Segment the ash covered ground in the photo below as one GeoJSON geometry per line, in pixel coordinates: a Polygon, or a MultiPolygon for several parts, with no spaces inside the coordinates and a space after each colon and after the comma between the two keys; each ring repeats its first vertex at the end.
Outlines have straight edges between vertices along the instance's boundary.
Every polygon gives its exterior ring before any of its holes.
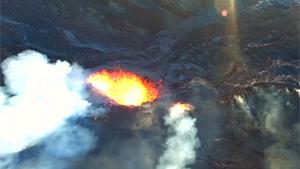
{"type": "MultiPolygon", "coordinates": [[[[152,109],[144,108],[130,109],[118,106],[106,109],[105,114],[69,119],[70,123],[83,127],[94,134],[97,139],[91,138],[93,146],[88,148],[89,152],[81,152],[78,147],[86,147],[85,140],[71,145],[58,145],[59,137],[53,136],[41,143],[26,149],[9,159],[0,156],[3,169],[154,169],[164,149],[167,132],[163,117],[167,110],[166,105],[173,101],[185,101],[196,107],[192,115],[196,119],[197,135],[202,144],[196,151],[196,161],[186,168],[196,169],[299,169],[299,135],[300,131],[299,106],[300,91],[299,82],[300,78],[299,55],[300,6],[298,0],[255,0],[235,1],[235,8],[231,10],[230,2],[203,0],[114,0],[76,0],[70,1],[48,0],[1,0],[0,34],[1,40],[1,62],[10,56],[15,55],[27,49],[35,50],[47,55],[52,63],[57,59],[80,64],[86,72],[104,68],[125,68],[161,82],[163,93],[161,98],[149,105],[152,109]],[[59,153],[55,150],[61,147],[66,150],[59,153]],[[227,16],[222,16],[222,10],[227,10],[227,16]],[[70,149],[75,151],[74,156],[70,149]]],[[[1,74],[1,85],[4,85],[5,78],[1,74]]],[[[86,135],[73,135],[73,137],[84,137],[88,139],[86,135]]],[[[97,96],[92,95],[90,99],[97,100],[97,96]]]]}

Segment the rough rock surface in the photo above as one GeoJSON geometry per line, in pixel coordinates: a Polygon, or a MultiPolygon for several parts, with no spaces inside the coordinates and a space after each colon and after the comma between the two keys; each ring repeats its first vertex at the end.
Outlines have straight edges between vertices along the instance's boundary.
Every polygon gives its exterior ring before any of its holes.
{"type": "MultiPolygon", "coordinates": [[[[0,60],[27,49],[34,49],[48,55],[52,60],[61,59],[79,63],[86,68],[118,66],[135,70],[162,82],[175,99],[187,101],[196,106],[197,124],[202,145],[198,152],[198,160],[190,169],[294,169],[299,168],[299,133],[300,129],[299,112],[300,85],[299,46],[300,5],[298,1],[262,0],[237,1],[235,17],[226,5],[218,8],[218,1],[198,0],[162,0],[76,0],[68,1],[50,0],[1,0],[0,34],[1,40],[0,60]],[[228,9],[229,13],[227,17],[222,17],[220,9],[228,9]]],[[[108,127],[114,129],[115,138],[108,134],[103,136],[104,147],[92,153],[88,158],[80,160],[70,160],[75,165],[70,168],[93,169],[103,165],[107,169],[152,169],[161,151],[161,145],[157,145],[161,138],[157,135],[163,135],[161,115],[147,112],[136,116],[135,123],[123,122],[129,129],[122,129],[117,125],[108,127]],[[117,149],[114,145],[121,145],[117,149]],[[129,152],[128,148],[135,149],[129,152]]],[[[89,125],[98,125],[96,120],[89,125]]]]}

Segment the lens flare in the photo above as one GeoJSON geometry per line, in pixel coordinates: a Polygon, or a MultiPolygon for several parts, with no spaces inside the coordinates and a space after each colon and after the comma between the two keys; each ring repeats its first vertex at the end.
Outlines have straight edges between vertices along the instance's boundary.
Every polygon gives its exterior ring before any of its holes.
{"type": "Polygon", "coordinates": [[[224,10],[221,11],[221,15],[224,17],[228,16],[228,11],[224,9],[224,10]]]}
{"type": "Polygon", "coordinates": [[[103,70],[92,74],[88,77],[87,82],[89,84],[94,88],[95,88],[97,92],[109,98],[119,105],[134,106],[138,106],[148,102],[151,102],[158,98],[159,94],[157,87],[153,82],[134,73],[124,70],[103,70]]]}

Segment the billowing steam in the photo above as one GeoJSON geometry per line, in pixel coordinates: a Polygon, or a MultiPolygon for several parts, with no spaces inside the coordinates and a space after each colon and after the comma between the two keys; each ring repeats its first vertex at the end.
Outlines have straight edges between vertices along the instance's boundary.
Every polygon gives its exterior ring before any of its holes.
{"type": "Polygon", "coordinates": [[[156,169],[186,169],[188,165],[194,164],[196,157],[196,148],[200,147],[200,142],[197,136],[197,129],[195,125],[196,120],[188,115],[188,113],[191,109],[190,105],[187,104],[177,103],[170,109],[170,114],[165,116],[165,123],[169,128],[169,133],[170,135],[166,142],[166,149],[162,156],[161,156],[159,160],[159,164],[157,165],[156,169]]]}
{"type": "Polygon", "coordinates": [[[282,90],[276,90],[273,88],[264,89],[262,88],[255,88],[256,96],[252,98],[247,98],[240,96],[234,96],[235,100],[239,106],[245,114],[245,123],[249,126],[249,124],[256,124],[252,126],[254,126],[256,130],[258,129],[267,137],[273,139],[271,144],[267,145],[263,151],[265,159],[264,160],[264,168],[269,169],[277,169],[281,168],[288,169],[292,169],[299,168],[300,164],[299,159],[299,150],[294,147],[299,147],[299,112],[298,93],[292,93],[292,91],[288,89],[282,90]],[[255,107],[255,111],[251,111],[250,106],[255,107]]]}
{"type": "MultiPolygon", "coordinates": [[[[10,57],[2,62],[1,66],[5,79],[5,86],[0,87],[0,169],[34,169],[75,168],[77,157],[83,157],[97,145],[97,138],[92,131],[78,124],[72,124],[72,119],[77,117],[88,116],[91,109],[91,104],[87,101],[83,90],[85,85],[85,77],[82,69],[77,65],[72,65],[64,61],[57,61],[51,64],[46,56],[34,51],[28,50],[14,56],[10,57]],[[21,155],[28,152],[35,151],[35,156],[28,158],[21,155]]],[[[192,108],[189,104],[178,103],[170,108],[170,113],[164,117],[165,123],[169,128],[169,134],[165,146],[166,150],[160,158],[156,169],[187,169],[189,165],[194,164],[196,157],[196,148],[200,147],[200,142],[197,137],[196,119],[188,115],[192,108]]],[[[154,162],[148,161],[145,165],[153,168],[154,162]]],[[[102,108],[99,109],[100,114],[104,114],[105,110],[102,108]]],[[[148,154],[153,154],[151,150],[148,154]]]]}
{"type": "Polygon", "coordinates": [[[71,65],[67,62],[63,61],[57,61],[54,63],[50,63],[46,56],[34,51],[28,50],[14,56],[10,57],[2,62],[1,66],[5,79],[5,87],[0,88],[0,157],[6,157],[0,160],[0,164],[1,168],[9,163],[5,158],[37,144],[47,136],[46,149],[47,152],[60,156],[70,156],[87,151],[91,148],[96,139],[91,132],[86,129],[81,127],[71,126],[66,120],[72,116],[83,115],[90,104],[83,96],[82,91],[84,84],[84,78],[82,74],[82,69],[77,65],[71,65]],[[83,143],[75,146],[73,138],[77,139],[75,143],[83,143]],[[64,147],[62,152],[60,148],[64,147]],[[48,147],[47,144],[53,145],[48,147]]]}

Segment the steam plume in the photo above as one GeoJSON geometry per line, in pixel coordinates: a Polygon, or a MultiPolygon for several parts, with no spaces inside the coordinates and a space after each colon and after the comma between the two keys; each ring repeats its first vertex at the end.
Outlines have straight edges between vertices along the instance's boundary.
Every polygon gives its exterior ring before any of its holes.
{"type": "Polygon", "coordinates": [[[200,142],[197,136],[197,129],[195,125],[196,119],[192,118],[193,117],[188,116],[188,112],[192,108],[188,105],[180,103],[175,104],[170,110],[170,114],[165,116],[165,123],[169,128],[169,133],[170,135],[166,142],[166,150],[160,158],[159,163],[156,167],[156,169],[187,169],[187,165],[193,164],[195,162],[196,154],[196,148],[200,147],[200,142]]]}
{"type": "MultiPolygon", "coordinates": [[[[38,143],[44,138],[62,126],[66,125],[66,119],[72,116],[84,113],[90,103],[82,96],[83,82],[82,69],[78,66],[73,66],[64,61],[57,61],[54,63],[50,63],[46,56],[34,51],[28,50],[4,60],[1,66],[5,79],[5,87],[0,88],[0,156],[16,153],[38,143]]],[[[63,142],[68,140],[62,139],[63,142]]],[[[49,151],[57,151],[51,149],[49,151]]]]}

